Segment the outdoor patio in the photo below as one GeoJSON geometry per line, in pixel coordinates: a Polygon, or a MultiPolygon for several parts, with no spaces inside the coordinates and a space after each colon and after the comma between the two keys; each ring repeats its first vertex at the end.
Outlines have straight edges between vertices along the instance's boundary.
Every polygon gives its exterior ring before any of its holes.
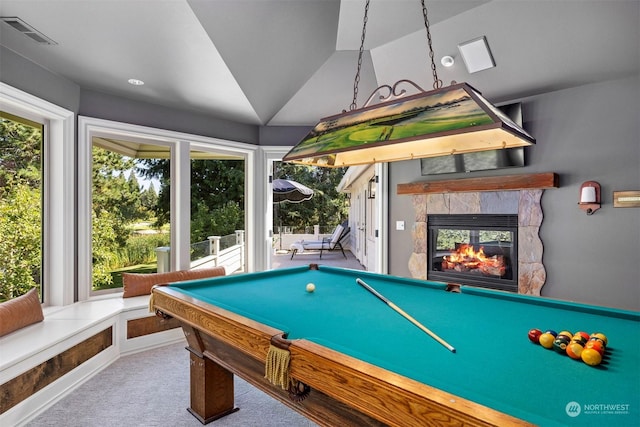
{"type": "Polygon", "coordinates": [[[282,251],[278,251],[272,254],[272,269],[278,269],[299,266],[308,265],[313,263],[318,264],[358,270],[364,270],[364,268],[351,252],[345,248],[346,259],[339,250],[331,251],[323,251],[321,260],[320,258],[320,252],[316,251],[306,250],[302,253],[297,253],[291,260],[291,252],[282,251]]]}

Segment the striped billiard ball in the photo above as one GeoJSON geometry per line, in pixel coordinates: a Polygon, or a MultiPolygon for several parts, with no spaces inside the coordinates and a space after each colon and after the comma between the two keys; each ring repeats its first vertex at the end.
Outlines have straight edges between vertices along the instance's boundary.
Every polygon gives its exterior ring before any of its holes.
{"type": "Polygon", "coordinates": [[[581,359],[581,354],[584,348],[579,342],[573,341],[566,347],[566,354],[573,359],[577,360],[581,359]]]}
{"type": "Polygon", "coordinates": [[[570,338],[565,335],[559,335],[553,342],[553,349],[557,352],[561,354],[566,354],[566,349],[570,342],[570,338]]]}

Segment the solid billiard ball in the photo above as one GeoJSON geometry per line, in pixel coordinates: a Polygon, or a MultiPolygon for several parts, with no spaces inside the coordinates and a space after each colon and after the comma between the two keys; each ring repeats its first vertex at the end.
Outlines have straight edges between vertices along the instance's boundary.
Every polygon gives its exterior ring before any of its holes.
{"type": "Polygon", "coordinates": [[[581,359],[587,364],[591,366],[595,366],[600,364],[602,360],[602,355],[596,350],[592,348],[585,348],[581,354],[581,359]]]}
{"type": "Polygon", "coordinates": [[[542,332],[540,329],[534,328],[530,330],[529,329],[528,336],[529,340],[534,343],[539,344],[539,338],[542,334],[542,332]]]}
{"type": "Polygon", "coordinates": [[[578,342],[572,341],[566,348],[566,354],[573,359],[577,359],[576,360],[581,358],[581,354],[583,350],[583,346],[578,342]]]}
{"type": "Polygon", "coordinates": [[[539,338],[539,344],[548,349],[550,349],[553,347],[553,343],[555,339],[555,336],[548,332],[544,332],[546,333],[541,334],[539,338]]]}
{"type": "Polygon", "coordinates": [[[556,338],[558,334],[553,330],[546,330],[545,333],[551,334],[554,338],[554,339],[556,338]]]}
{"type": "Polygon", "coordinates": [[[306,291],[310,293],[314,292],[315,290],[315,285],[312,283],[308,283],[306,286],[306,291]]]}

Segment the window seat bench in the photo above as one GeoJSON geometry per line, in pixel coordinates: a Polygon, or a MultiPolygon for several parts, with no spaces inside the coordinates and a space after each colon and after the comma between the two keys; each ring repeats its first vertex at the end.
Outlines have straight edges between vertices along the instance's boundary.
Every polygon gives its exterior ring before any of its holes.
{"type": "Polygon", "coordinates": [[[173,319],[163,320],[148,311],[149,295],[122,299],[122,294],[115,294],[108,297],[80,302],[68,306],[45,308],[43,321],[23,328],[0,338],[0,425],[21,425],[38,415],[74,389],[122,356],[185,340],[182,331],[173,319]]]}

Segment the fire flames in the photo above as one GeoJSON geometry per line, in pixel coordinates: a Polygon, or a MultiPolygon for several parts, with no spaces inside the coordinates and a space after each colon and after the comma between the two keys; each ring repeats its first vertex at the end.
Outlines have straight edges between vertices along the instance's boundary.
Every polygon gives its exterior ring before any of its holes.
{"type": "Polygon", "coordinates": [[[478,272],[487,275],[502,277],[506,271],[504,256],[498,255],[487,257],[482,246],[476,253],[472,245],[462,244],[452,255],[443,257],[442,266],[443,271],[450,270],[469,273],[478,272]]]}

